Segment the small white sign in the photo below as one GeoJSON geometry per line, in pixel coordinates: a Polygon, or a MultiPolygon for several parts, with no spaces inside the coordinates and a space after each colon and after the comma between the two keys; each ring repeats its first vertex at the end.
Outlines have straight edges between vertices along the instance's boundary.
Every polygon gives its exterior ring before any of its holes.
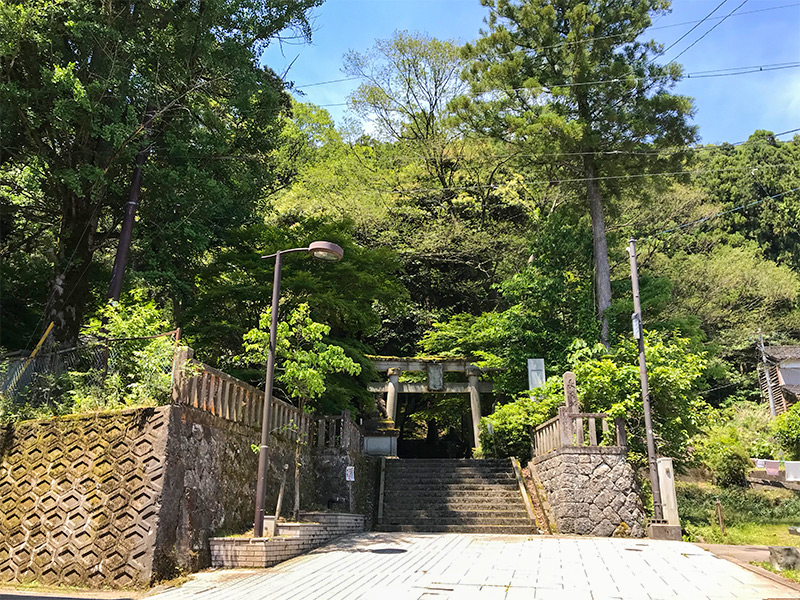
{"type": "Polygon", "coordinates": [[[527,361],[528,371],[529,389],[534,389],[543,386],[545,382],[545,368],[544,359],[538,358],[529,358],[527,361]]]}
{"type": "Polygon", "coordinates": [[[640,339],[642,330],[640,318],[637,313],[632,313],[632,324],[633,336],[636,340],[640,339]]]}
{"type": "Polygon", "coordinates": [[[353,466],[350,466],[346,467],[346,481],[355,481],[355,467],[353,466]]]}

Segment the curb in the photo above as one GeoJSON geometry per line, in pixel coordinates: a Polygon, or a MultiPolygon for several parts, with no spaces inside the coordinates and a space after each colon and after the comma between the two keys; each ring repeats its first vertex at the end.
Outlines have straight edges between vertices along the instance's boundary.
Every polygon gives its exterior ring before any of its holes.
{"type": "Polygon", "coordinates": [[[712,553],[719,558],[727,560],[749,571],[766,578],[774,582],[782,585],[798,593],[797,598],[800,598],[800,585],[777,574],[757,566],[730,556],[720,555],[712,553]]]}

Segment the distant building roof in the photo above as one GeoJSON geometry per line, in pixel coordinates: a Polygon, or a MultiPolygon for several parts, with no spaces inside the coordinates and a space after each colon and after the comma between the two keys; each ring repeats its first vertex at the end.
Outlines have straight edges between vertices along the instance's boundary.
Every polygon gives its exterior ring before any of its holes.
{"type": "Polygon", "coordinates": [[[789,392],[796,397],[800,397],[800,385],[784,385],[780,387],[789,392]]]}
{"type": "Polygon", "coordinates": [[[787,360],[800,360],[800,346],[788,346],[767,346],[765,349],[765,353],[767,357],[776,362],[781,362],[787,360]]]}

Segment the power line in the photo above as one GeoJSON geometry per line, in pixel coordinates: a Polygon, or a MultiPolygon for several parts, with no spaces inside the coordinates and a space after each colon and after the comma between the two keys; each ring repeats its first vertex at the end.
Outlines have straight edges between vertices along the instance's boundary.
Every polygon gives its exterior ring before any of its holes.
{"type": "Polygon", "coordinates": [[[791,62],[789,63],[776,63],[764,65],[760,65],[722,69],[699,72],[691,73],[686,75],[686,79],[693,78],[720,77],[740,75],[758,72],[762,72],[795,68],[800,67],[800,62],[791,62]]]}
{"type": "Polygon", "coordinates": [[[722,0],[715,8],[699,21],[690,29],[668,47],[657,54],[648,62],[652,63],[657,58],[667,52],[683,40],[708,19],[729,0],[722,0]]]}
{"type": "MultiPolygon", "coordinates": [[[[711,16],[716,9],[707,15],[703,19],[660,26],[651,26],[644,31],[652,31],[672,28],[695,24],[699,25],[706,21],[723,20],[731,16],[735,17],[770,11],[793,8],[800,6],[800,2],[793,3],[741,12],[723,17],[717,17],[711,18],[711,16]]],[[[582,40],[565,42],[541,48],[544,49],[555,49],[563,46],[615,38],[629,35],[629,31],[625,33],[615,34],[590,38],[582,40]]],[[[295,87],[304,88],[350,81],[360,79],[357,77],[344,78],[298,85],[295,87]]],[[[666,52],[687,35],[693,31],[696,27],[690,30],[662,53],[666,52]]],[[[504,55],[511,54],[512,52],[499,54],[504,55]]],[[[724,2],[717,7],[718,9],[724,2]]]]}
{"type": "MultiPolygon", "coordinates": [[[[695,175],[699,174],[737,171],[796,166],[796,163],[776,163],[768,165],[733,167],[714,169],[696,169],[648,173],[646,172],[621,175],[610,175],[591,178],[582,177],[576,178],[530,180],[522,178],[521,182],[529,185],[538,184],[546,184],[551,185],[569,183],[578,183],[588,181],[602,181],[632,179],[663,176],[695,175]]],[[[453,186],[432,188],[388,189],[381,190],[373,188],[359,191],[376,191],[393,194],[410,193],[419,193],[449,191],[463,191],[500,188],[501,184],[485,184],[483,185],[453,186]]]]}
{"type": "Polygon", "coordinates": [[[361,78],[359,77],[346,77],[348,78],[343,78],[325,81],[306,84],[295,84],[295,87],[300,88],[305,88],[330,84],[351,81],[356,80],[361,78]]]}
{"type": "MultiPolygon", "coordinates": [[[[543,152],[535,153],[481,154],[483,158],[494,159],[547,157],[570,156],[574,157],[587,156],[648,156],[669,155],[721,149],[722,145],[712,144],[691,147],[683,146],[677,146],[651,150],[605,150],[578,152],[543,152]]],[[[229,160],[263,162],[266,158],[261,155],[230,155],[208,156],[197,156],[186,154],[171,154],[170,157],[208,161],[209,160],[229,160]]],[[[793,129],[761,136],[737,142],[727,143],[727,145],[737,147],[763,140],[771,137],[775,138],[786,135],[800,132],[800,127],[793,129]]],[[[411,162],[419,159],[419,157],[404,154],[391,158],[395,161],[399,160],[411,162]]]]}
{"type": "MultiPolygon", "coordinates": [[[[762,65],[724,68],[715,70],[701,71],[689,73],[685,75],[685,79],[691,79],[725,77],[744,75],[755,73],[800,68],[800,62],[791,62],[789,63],[773,63],[762,65]]],[[[556,88],[579,87],[577,86],[608,84],[630,81],[632,78],[616,78],[608,80],[599,80],[587,82],[566,83],[558,85],[553,85],[550,89],[556,88]]],[[[348,106],[347,102],[332,103],[314,105],[321,108],[344,106],[348,106]]],[[[529,91],[533,88],[508,88],[505,92],[522,91],[529,91]]],[[[635,82],[637,78],[633,78],[635,82]]]]}
{"type": "Polygon", "coordinates": [[[670,62],[674,62],[708,35],[716,28],[723,23],[750,0],[743,0],[740,4],[729,13],[721,20],[708,30],[691,44],[673,58],[670,62]]]}
{"type": "Polygon", "coordinates": [[[685,223],[681,225],[652,234],[640,239],[648,239],[689,227],[696,224],[702,223],[723,215],[739,211],[759,204],[769,200],[778,198],[800,190],[800,186],[790,190],[764,198],[747,203],[730,209],[724,210],[708,216],[685,223]]]}

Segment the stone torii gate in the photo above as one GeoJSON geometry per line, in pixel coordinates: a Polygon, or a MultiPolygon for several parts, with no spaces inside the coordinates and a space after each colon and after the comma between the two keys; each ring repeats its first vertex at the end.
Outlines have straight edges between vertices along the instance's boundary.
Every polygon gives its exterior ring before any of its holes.
{"type": "Polygon", "coordinates": [[[384,383],[380,382],[370,383],[368,387],[369,392],[386,393],[386,415],[395,423],[399,393],[446,393],[451,394],[468,393],[470,398],[474,445],[477,446],[479,438],[479,423],[481,418],[480,393],[490,393],[494,390],[492,383],[478,380],[483,370],[465,359],[384,358],[372,359],[375,369],[380,372],[387,372],[388,381],[384,383]],[[428,381],[418,383],[400,382],[399,378],[403,371],[414,372],[426,372],[428,381]],[[466,374],[467,382],[444,382],[444,372],[458,372],[466,374]]]}

